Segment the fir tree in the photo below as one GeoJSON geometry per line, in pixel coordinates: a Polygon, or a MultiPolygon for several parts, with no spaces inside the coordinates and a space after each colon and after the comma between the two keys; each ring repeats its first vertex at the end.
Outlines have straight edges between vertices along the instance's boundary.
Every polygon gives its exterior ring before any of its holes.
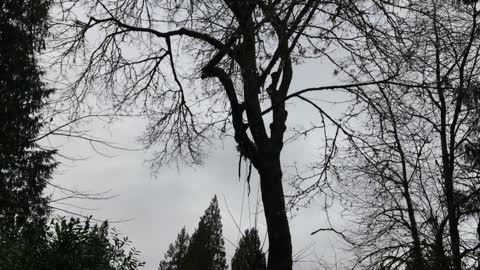
{"type": "Polygon", "coordinates": [[[218,207],[218,202],[216,196],[215,196],[201,218],[197,228],[190,240],[190,244],[185,259],[185,267],[181,270],[195,270],[199,269],[206,270],[226,270],[227,268],[224,246],[224,242],[222,234],[222,227],[220,211],[218,207]]]}
{"type": "Polygon", "coordinates": [[[45,104],[48,97],[52,92],[41,82],[42,71],[38,65],[37,54],[44,46],[50,0],[2,0],[0,4],[0,266],[4,269],[36,269],[37,259],[45,249],[46,241],[45,229],[48,216],[48,199],[44,196],[43,192],[56,164],[53,159],[54,151],[41,149],[36,142],[42,125],[41,111],[45,104]]]}
{"type": "Polygon", "coordinates": [[[250,230],[246,230],[244,235],[240,240],[238,246],[232,259],[231,264],[232,270],[262,270],[266,269],[266,262],[265,255],[261,249],[261,243],[258,234],[257,230],[254,228],[250,230]]]}
{"type": "Polygon", "coordinates": [[[190,239],[188,233],[187,234],[184,226],[177,237],[176,241],[170,245],[168,250],[164,258],[159,265],[159,270],[174,270],[183,269],[185,257],[187,252],[190,239]]]}
{"type": "Polygon", "coordinates": [[[44,222],[48,212],[47,199],[43,194],[47,182],[56,164],[53,160],[54,151],[40,149],[36,142],[37,138],[42,127],[41,112],[48,97],[52,92],[41,82],[42,72],[38,65],[36,54],[43,48],[50,0],[5,0],[0,2],[0,230],[3,236],[8,232],[13,233],[25,229],[27,224],[44,222]]]}

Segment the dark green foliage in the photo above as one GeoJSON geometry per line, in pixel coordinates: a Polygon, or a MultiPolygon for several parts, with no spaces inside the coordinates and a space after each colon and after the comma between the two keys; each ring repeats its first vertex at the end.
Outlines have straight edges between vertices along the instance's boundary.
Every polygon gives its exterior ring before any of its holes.
{"type": "Polygon", "coordinates": [[[52,92],[41,82],[42,72],[37,63],[36,54],[44,45],[44,37],[46,30],[50,0],[2,0],[0,4],[0,264],[3,269],[35,269],[38,264],[37,260],[45,250],[46,240],[45,230],[48,213],[47,199],[43,192],[56,164],[53,159],[54,151],[40,149],[35,141],[43,125],[41,119],[41,111],[48,97],[52,92]]]}
{"type": "MultiPolygon", "coordinates": [[[[46,228],[44,224],[36,228],[33,226],[25,226],[21,233],[12,234],[7,237],[4,236],[5,232],[0,232],[2,236],[0,240],[0,270],[27,270],[46,269],[42,267],[43,263],[38,259],[43,258],[47,249],[47,236],[45,233],[46,228]]],[[[10,232],[14,230],[9,230],[10,232]]]]}
{"type": "Polygon", "coordinates": [[[15,237],[23,230],[27,230],[26,226],[40,227],[44,223],[48,212],[47,199],[43,194],[47,182],[56,164],[53,160],[54,151],[40,149],[35,141],[43,124],[41,120],[41,110],[52,91],[46,88],[41,79],[43,74],[37,64],[36,54],[43,46],[50,1],[46,0],[5,0],[0,2],[0,232],[0,243],[7,241],[6,237],[15,237]]]}
{"type": "Polygon", "coordinates": [[[224,246],[224,242],[222,234],[222,226],[220,212],[216,195],[211,202],[210,206],[206,210],[204,214],[201,218],[198,227],[191,237],[189,247],[185,259],[185,266],[182,270],[195,270],[199,269],[206,270],[226,270],[227,268],[224,246]]]}
{"type": "Polygon", "coordinates": [[[168,250],[164,258],[159,265],[159,270],[176,270],[181,269],[184,265],[185,257],[188,249],[190,238],[184,227],[179,234],[175,242],[170,245],[168,250]]]}
{"type": "Polygon", "coordinates": [[[257,230],[254,228],[250,230],[246,230],[244,235],[240,240],[237,248],[231,262],[231,270],[262,270],[266,269],[266,262],[265,255],[261,249],[261,243],[258,234],[257,230]]]}
{"type": "Polygon", "coordinates": [[[127,252],[125,249],[129,242],[127,238],[120,238],[118,233],[108,234],[109,229],[106,221],[100,225],[92,225],[88,219],[83,223],[78,219],[69,219],[71,220],[61,219],[55,222],[53,220],[48,227],[44,227],[43,233],[36,232],[36,241],[27,241],[31,238],[22,237],[10,243],[9,253],[0,254],[0,269],[17,270],[86,270],[133,270],[144,264],[137,259],[139,253],[135,249],[131,249],[127,252]]]}
{"type": "Polygon", "coordinates": [[[49,256],[45,256],[52,260],[46,264],[55,269],[109,269],[109,263],[106,259],[108,258],[109,248],[110,244],[107,237],[108,233],[108,224],[105,222],[99,226],[95,224],[92,228],[88,219],[83,226],[78,219],[72,219],[68,221],[64,219],[52,225],[53,236],[49,245],[49,256]]]}
{"type": "Polygon", "coordinates": [[[63,219],[53,225],[49,233],[52,235],[49,240],[47,254],[43,257],[47,258],[46,269],[60,269],[81,270],[85,269],[94,270],[119,270],[136,269],[143,264],[136,258],[138,253],[134,248],[126,253],[124,249],[129,242],[127,238],[120,238],[118,233],[114,231],[113,235],[109,235],[109,228],[107,222],[97,225],[92,226],[89,220],[82,224],[78,219],[71,219],[68,221],[63,219]]]}

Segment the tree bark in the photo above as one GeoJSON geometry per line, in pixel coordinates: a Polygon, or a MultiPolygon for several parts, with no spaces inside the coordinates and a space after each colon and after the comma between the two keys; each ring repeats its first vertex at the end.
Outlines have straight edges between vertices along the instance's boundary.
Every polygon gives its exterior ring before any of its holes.
{"type": "Polygon", "coordinates": [[[267,270],[292,270],[292,250],[290,230],[286,211],[282,181],[282,173],[279,155],[272,154],[270,158],[264,157],[262,167],[258,170],[260,175],[262,199],[264,208],[264,212],[267,225],[269,243],[268,264],[267,270]]]}

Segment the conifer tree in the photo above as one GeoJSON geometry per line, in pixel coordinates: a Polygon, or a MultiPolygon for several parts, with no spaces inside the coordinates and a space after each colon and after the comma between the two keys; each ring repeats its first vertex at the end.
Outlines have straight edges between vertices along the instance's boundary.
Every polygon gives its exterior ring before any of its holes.
{"type": "Polygon", "coordinates": [[[44,46],[50,0],[5,0],[0,2],[0,172],[0,231],[4,237],[7,232],[14,233],[20,230],[25,230],[27,224],[42,222],[46,219],[48,210],[47,199],[43,194],[47,182],[56,164],[53,160],[54,151],[41,149],[36,142],[39,132],[42,127],[41,112],[48,97],[52,92],[41,80],[43,73],[38,65],[37,54],[44,46]]]}
{"type": "Polygon", "coordinates": [[[231,262],[231,270],[262,270],[266,269],[266,264],[265,253],[261,249],[261,243],[258,234],[257,230],[254,228],[249,230],[247,229],[244,234],[240,240],[237,248],[231,262]]]}
{"type": "Polygon", "coordinates": [[[177,237],[176,241],[170,245],[168,250],[164,257],[164,259],[160,262],[158,270],[177,270],[181,269],[184,265],[185,256],[187,252],[190,239],[189,235],[186,231],[184,226],[177,237]]]}
{"type": "Polygon", "coordinates": [[[36,142],[43,124],[41,112],[52,90],[47,89],[41,78],[43,73],[38,64],[37,55],[44,46],[44,39],[47,29],[47,23],[50,0],[2,0],[0,4],[0,269],[37,269],[37,259],[45,248],[45,231],[48,214],[47,198],[43,192],[56,164],[53,159],[54,151],[41,149],[36,142]]]}
{"type": "Polygon", "coordinates": [[[191,237],[189,247],[185,259],[185,267],[181,270],[195,270],[199,269],[206,270],[226,270],[227,268],[224,246],[224,242],[222,234],[222,227],[220,211],[218,207],[218,202],[216,196],[215,196],[201,218],[197,228],[191,237]]]}

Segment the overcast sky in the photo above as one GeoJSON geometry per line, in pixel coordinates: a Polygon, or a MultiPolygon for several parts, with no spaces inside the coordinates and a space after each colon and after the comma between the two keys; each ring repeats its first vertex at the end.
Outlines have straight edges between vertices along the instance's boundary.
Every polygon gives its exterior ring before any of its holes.
{"type": "MultiPolygon", "coordinates": [[[[258,176],[253,174],[250,195],[248,194],[244,177],[240,181],[237,174],[238,156],[232,138],[215,144],[203,166],[194,168],[188,167],[165,167],[154,177],[151,173],[147,160],[150,153],[143,151],[124,151],[109,149],[96,145],[98,151],[113,157],[106,157],[99,154],[86,142],[55,137],[51,137],[49,142],[58,147],[61,154],[84,159],[73,162],[65,159],[59,159],[62,163],[52,181],[58,185],[86,192],[98,192],[109,191],[109,195],[118,195],[108,200],[76,201],[67,201],[72,204],[90,209],[79,209],[66,205],[54,205],[86,215],[92,215],[99,220],[129,220],[111,225],[130,238],[135,248],[141,251],[141,258],[147,263],[145,269],[156,269],[170,243],[175,240],[177,234],[184,225],[190,234],[194,231],[201,216],[212,198],[216,193],[221,209],[224,235],[228,263],[230,261],[240,234],[237,225],[242,231],[254,225],[257,198],[258,176]]],[[[326,233],[310,236],[311,232],[320,227],[326,227],[325,213],[322,209],[322,197],[308,209],[301,209],[292,216],[290,223],[293,239],[294,254],[300,252],[305,256],[296,256],[302,261],[295,264],[295,269],[315,269],[311,261],[317,260],[316,256],[330,262],[334,261],[333,247],[339,245],[335,237],[326,233]]],[[[146,126],[142,119],[125,119],[107,127],[103,122],[95,121],[89,124],[92,134],[127,148],[137,149],[143,147],[136,141],[146,126]]],[[[308,87],[335,84],[332,67],[317,60],[296,67],[291,92],[308,87]]],[[[283,163],[286,167],[296,162],[303,164],[314,161],[320,154],[317,145],[322,142],[318,136],[286,146],[283,155],[283,163]]],[[[320,123],[319,115],[311,107],[294,100],[288,106],[289,114],[287,123],[290,127],[297,123],[320,123]]],[[[265,234],[265,223],[263,213],[257,214],[262,239],[265,234]]],[[[342,111],[340,106],[317,102],[333,113],[342,111]]],[[[326,100],[335,98],[330,93],[322,93],[316,96],[326,100]]],[[[57,198],[62,195],[57,191],[53,196],[57,198]]],[[[290,169],[284,168],[286,176],[290,169]]],[[[57,212],[62,215],[68,214],[57,212]]]]}

